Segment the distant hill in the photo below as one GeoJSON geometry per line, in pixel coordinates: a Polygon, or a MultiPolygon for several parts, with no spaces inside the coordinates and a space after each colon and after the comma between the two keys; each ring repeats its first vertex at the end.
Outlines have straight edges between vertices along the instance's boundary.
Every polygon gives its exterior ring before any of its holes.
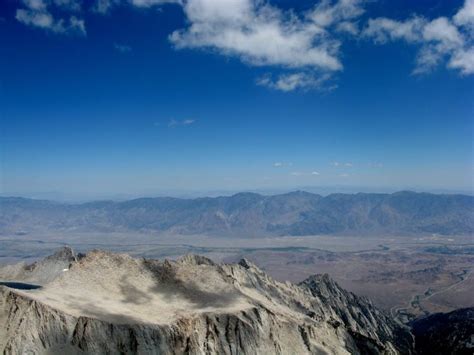
{"type": "Polygon", "coordinates": [[[49,201],[10,197],[0,198],[0,234],[20,234],[38,231],[84,231],[107,232],[117,231],[166,232],[188,234],[238,235],[243,236],[266,235],[363,234],[405,235],[434,233],[443,235],[470,234],[474,233],[474,197],[466,195],[442,195],[404,191],[391,194],[375,194],[369,193],[320,195],[299,191],[280,195],[268,196],[252,193],[241,193],[226,197],[184,199],[165,197],[136,199],[124,202],[102,201],[78,204],[68,204],[49,201]]]}

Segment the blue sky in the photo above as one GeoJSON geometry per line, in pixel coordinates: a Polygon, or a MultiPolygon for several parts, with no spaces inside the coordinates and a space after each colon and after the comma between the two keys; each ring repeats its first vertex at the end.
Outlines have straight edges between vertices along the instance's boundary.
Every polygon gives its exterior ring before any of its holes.
{"type": "Polygon", "coordinates": [[[219,191],[296,189],[302,187],[349,187],[376,191],[405,189],[473,191],[474,1],[419,1],[355,0],[321,1],[190,0],[176,1],[148,0],[111,0],[89,1],[67,0],[7,0],[0,3],[0,105],[1,193],[11,195],[92,198],[219,191]]]}

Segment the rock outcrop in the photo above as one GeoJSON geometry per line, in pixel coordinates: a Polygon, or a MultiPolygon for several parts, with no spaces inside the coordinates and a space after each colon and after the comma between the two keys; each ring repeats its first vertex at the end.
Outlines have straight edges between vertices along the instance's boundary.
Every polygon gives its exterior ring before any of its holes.
{"type": "Polygon", "coordinates": [[[393,321],[366,299],[358,297],[342,289],[326,275],[312,277],[298,285],[277,282],[248,261],[243,260],[238,264],[216,264],[207,258],[190,255],[177,261],[140,259],[135,259],[127,255],[95,251],[71,263],[71,267],[40,289],[25,291],[1,287],[5,327],[3,345],[5,354],[42,353],[54,354],[75,353],[110,354],[331,354],[412,354],[412,339],[408,330],[393,321]]]}
{"type": "Polygon", "coordinates": [[[22,263],[0,266],[0,280],[7,281],[18,281],[39,284],[45,284],[53,280],[65,271],[82,256],[81,254],[77,255],[70,247],[65,246],[65,247],[60,248],[52,255],[47,257],[40,261],[30,264],[22,263]]]}

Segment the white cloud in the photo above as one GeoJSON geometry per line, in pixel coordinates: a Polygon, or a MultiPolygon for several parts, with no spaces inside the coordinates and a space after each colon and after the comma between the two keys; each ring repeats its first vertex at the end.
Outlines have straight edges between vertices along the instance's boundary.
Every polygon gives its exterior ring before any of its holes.
{"type": "Polygon", "coordinates": [[[258,84],[286,92],[301,88],[308,89],[320,88],[322,81],[327,80],[327,75],[342,70],[343,66],[340,60],[340,50],[341,40],[336,37],[334,33],[343,31],[353,33],[357,33],[357,25],[351,22],[363,13],[362,0],[324,0],[305,13],[298,16],[294,11],[286,11],[261,0],[188,0],[182,5],[189,24],[186,28],[174,31],[169,38],[177,49],[188,48],[202,48],[211,50],[223,55],[236,57],[249,65],[277,67],[293,71],[284,73],[273,79],[269,76],[258,79],[258,84]]]}
{"type": "Polygon", "coordinates": [[[464,41],[459,32],[456,26],[453,25],[448,18],[444,17],[440,17],[431,21],[424,26],[422,34],[425,41],[431,41],[438,42],[446,46],[455,48],[463,45],[464,41]]]}
{"type": "Polygon", "coordinates": [[[276,162],[272,165],[275,167],[282,167],[283,165],[283,163],[281,162],[276,162]]]}
{"type": "Polygon", "coordinates": [[[348,162],[343,165],[346,167],[353,167],[353,164],[349,162],[348,162]]]}
{"type": "Polygon", "coordinates": [[[172,33],[170,37],[171,42],[178,48],[207,48],[216,50],[224,55],[233,55],[252,65],[273,65],[294,68],[311,68],[332,71],[343,69],[338,57],[339,42],[331,38],[326,31],[312,21],[300,19],[292,13],[287,13],[262,1],[252,0],[188,0],[184,5],[184,11],[190,23],[189,27],[172,33]]]}
{"type": "Polygon", "coordinates": [[[304,174],[303,172],[295,171],[296,172],[291,172],[290,175],[293,176],[303,176],[304,174]]]}
{"type": "Polygon", "coordinates": [[[453,55],[448,63],[448,67],[460,70],[462,74],[468,75],[469,74],[474,74],[474,48],[472,47],[466,50],[459,50],[453,55]]]}
{"type": "Polygon", "coordinates": [[[474,0],[466,0],[463,6],[456,14],[453,18],[454,23],[459,26],[464,26],[469,27],[474,30],[474,0]]]}
{"type": "MultiPolygon", "coordinates": [[[[251,66],[267,66],[269,71],[276,71],[256,79],[258,85],[285,92],[297,90],[329,90],[336,87],[331,81],[335,74],[343,69],[341,58],[341,46],[343,38],[353,38],[359,35],[380,44],[398,40],[419,46],[413,74],[427,73],[443,62],[447,68],[456,70],[465,75],[474,74],[474,0],[465,0],[464,4],[451,18],[443,17],[432,19],[414,15],[404,20],[386,18],[382,17],[369,20],[364,26],[361,22],[365,4],[369,0],[315,0],[315,6],[300,14],[292,10],[285,10],[265,0],[94,0],[93,10],[99,13],[108,13],[113,6],[126,5],[142,8],[149,8],[166,4],[177,4],[181,6],[187,21],[185,27],[171,32],[169,39],[177,49],[188,48],[208,49],[218,54],[237,58],[251,66]]],[[[16,19],[23,24],[56,33],[86,35],[85,21],[78,15],[88,9],[83,0],[20,0],[22,5],[16,12],[16,19]]],[[[119,44],[114,47],[121,52],[131,51],[129,46],[119,44]]]]}
{"type": "Polygon", "coordinates": [[[25,6],[32,10],[40,11],[41,10],[46,10],[46,3],[42,0],[24,0],[23,2],[25,6]]]}
{"type": "Polygon", "coordinates": [[[336,162],[333,162],[329,165],[331,165],[335,167],[337,167],[341,165],[339,162],[335,161],[336,162]]]}
{"type": "Polygon", "coordinates": [[[18,9],[16,13],[16,19],[24,24],[42,28],[50,28],[53,26],[54,20],[51,14],[44,12],[34,11],[32,10],[18,9]]]}
{"type": "Polygon", "coordinates": [[[421,32],[426,23],[425,19],[418,17],[414,17],[404,21],[398,21],[386,18],[369,19],[368,24],[362,34],[363,36],[373,38],[376,43],[385,43],[391,40],[404,40],[408,42],[416,42],[421,40],[421,32]]]}
{"type": "Polygon", "coordinates": [[[16,19],[20,22],[26,25],[52,31],[56,33],[85,35],[86,33],[84,21],[74,16],[70,16],[68,20],[62,19],[56,20],[49,12],[43,11],[38,11],[22,9],[18,9],[16,12],[16,19]]]}
{"type": "Polygon", "coordinates": [[[445,61],[447,68],[456,69],[463,74],[473,74],[474,34],[474,0],[466,0],[463,7],[451,18],[439,17],[431,20],[418,16],[412,17],[403,21],[398,21],[386,18],[370,19],[362,34],[365,38],[371,38],[377,43],[385,43],[389,41],[400,40],[419,45],[420,48],[416,57],[416,65],[412,73],[419,74],[428,72],[445,61]]]}
{"type": "Polygon", "coordinates": [[[320,174],[320,173],[316,171],[313,171],[312,170],[311,175],[315,176],[319,176],[320,174]]]}
{"type": "Polygon", "coordinates": [[[80,6],[78,2],[74,0],[56,0],[52,1],[36,0],[24,0],[23,3],[26,8],[17,9],[15,18],[20,22],[28,26],[36,27],[56,33],[85,35],[86,32],[84,20],[78,18],[74,15],[68,16],[64,18],[55,18],[49,10],[49,6],[57,6],[69,11],[77,11],[80,6]]]}

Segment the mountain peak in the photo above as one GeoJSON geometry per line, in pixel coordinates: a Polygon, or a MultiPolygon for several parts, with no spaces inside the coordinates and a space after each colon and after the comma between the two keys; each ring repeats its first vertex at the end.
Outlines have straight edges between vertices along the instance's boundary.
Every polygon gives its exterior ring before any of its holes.
{"type": "Polygon", "coordinates": [[[210,259],[203,256],[198,255],[194,254],[187,254],[179,259],[178,262],[183,263],[181,264],[198,265],[209,265],[211,266],[216,264],[210,259]]]}
{"type": "Polygon", "coordinates": [[[46,258],[46,260],[51,260],[49,261],[56,260],[63,260],[71,262],[73,261],[77,261],[77,256],[71,247],[67,246],[65,246],[56,250],[54,254],[46,258]]]}
{"type": "MultiPolygon", "coordinates": [[[[327,289],[327,298],[307,291],[306,286],[277,282],[245,259],[238,264],[216,264],[208,259],[195,255],[188,255],[175,262],[133,258],[124,254],[94,251],[72,265],[69,271],[61,274],[38,290],[32,291],[7,290],[6,299],[10,322],[7,331],[6,348],[15,353],[39,353],[58,348],[87,352],[104,353],[130,352],[146,353],[158,348],[160,353],[227,353],[230,348],[234,354],[279,353],[317,354],[322,352],[344,354],[370,353],[365,349],[377,349],[387,354],[408,353],[411,348],[408,332],[363,300],[335,286],[327,289]]],[[[310,280],[330,283],[329,277],[324,275],[310,280]]]]}

